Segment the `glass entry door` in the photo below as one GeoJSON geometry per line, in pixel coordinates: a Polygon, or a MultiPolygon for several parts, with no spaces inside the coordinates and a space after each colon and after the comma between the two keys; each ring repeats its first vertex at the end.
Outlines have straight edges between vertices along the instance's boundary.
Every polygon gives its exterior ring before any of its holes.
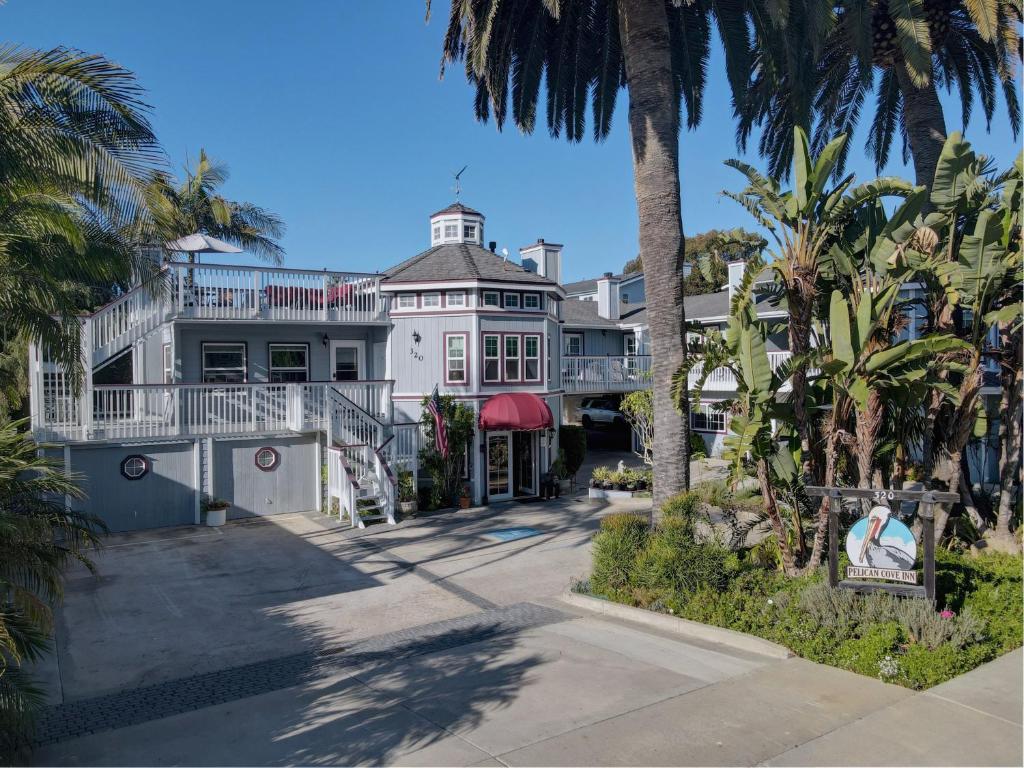
{"type": "Polygon", "coordinates": [[[515,432],[513,440],[513,451],[515,490],[516,495],[525,496],[537,495],[537,486],[535,474],[534,446],[536,432],[515,432]]]}
{"type": "Polygon", "coordinates": [[[512,497],[512,482],[510,461],[512,437],[511,432],[493,432],[487,434],[487,464],[488,496],[490,501],[508,499],[512,497]]]}
{"type": "Polygon", "coordinates": [[[357,381],[363,379],[365,366],[363,342],[359,341],[331,341],[331,380],[336,381],[357,381]]]}

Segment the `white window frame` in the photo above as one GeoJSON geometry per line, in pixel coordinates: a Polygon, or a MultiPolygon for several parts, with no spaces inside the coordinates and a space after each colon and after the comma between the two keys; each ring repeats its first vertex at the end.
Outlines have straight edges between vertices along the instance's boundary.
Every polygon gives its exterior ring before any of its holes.
{"type": "Polygon", "coordinates": [[[509,292],[504,294],[503,306],[507,309],[520,309],[521,307],[520,295],[517,293],[509,292]],[[514,303],[510,302],[514,299],[514,303]]]}
{"type": "Polygon", "coordinates": [[[467,223],[463,225],[463,239],[470,239],[475,241],[477,238],[477,226],[478,225],[474,224],[467,223]]]}
{"type": "Polygon", "coordinates": [[[713,434],[725,434],[727,425],[726,422],[726,414],[712,409],[710,404],[706,403],[700,403],[697,408],[692,408],[690,415],[690,425],[692,431],[713,434]],[[704,420],[704,427],[698,427],[694,422],[696,416],[700,415],[704,420]],[[713,418],[714,423],[710,423],[713,418]]]}
{"type": "Polygon", "coordinates": [[[422,295],[421,308],[426,309],[441,308],[441,292],[431,292],[429,293],[423,293],[422,295]],[[436,304],[428,304],[428,299],[432,300],[436,300],[436,304]]]}
{"type": "Polygon", "coordinates": [[[513,383],[518,383],[523,381],[523,350],[522,337],[518,334],[509,334],[502,337],[502,369],[503,381],[513,383]],[[511,357],[508,353],[508,342],[513,339],[516,344],[516,355],[511,357]],[[516,376],[512,377],[508,375],[508,364],[513,361],[516,363],[516,376]]]}
{"type": "Polygon", "coordinates": [[[432,238],[435,243],[441,239],[441,234],[442,230],[440,225],[435,225],[432,229],[432,238]]]}
{"type": "Polygon", "coordinates": [[[310,375],[310,357],[309,344],[296,342],[292,343],[284,342],[276,342],[268,344],[268,378],[271,383],[293,383],[308,382],[310,375]],[[293,366],[283,366],[275,367],[273,361],[275,348],[282,348],[301,349],[305,359],[305,363],[303,367],[293,366]],[[276,381],[274,379],[275,372],[299,372],[303,373],[305,378],[297,381],[288,380],[276,381]]]}
{"type": "Polygon", "coordinates": [[[443,226],[444,239],[457,239],[459,226],[457,222],[455,223],[445,223],[443,226]]]}
{"type": "Polygon", "coordinates": [[[402,309],[415,309],[417,305],[416,302],[416,294],[407,293],[405,294],[399,294],[397,298],[397,308],[402,309]],[[405,303],[410,302],[412,303],[405,303]]]}
{"type": "Polygon", "coordinates": [[[570,357],[579,357],[584,355],[584,337],[583,333],[575,332],[563,332],[563,355],[570,357]],[[573,339],[579,339],[579,353],[574,354],[569,351],[570,344],[568,343],[573,339]]]}
{"type": "Polygon", "coordinates": [[[522,309],[539,310],[541,309],[541,301],[539,293],[524,293],[522,297],[522,309]],[[528,306],[528,300],[532,298],[536,300],[536,306],[528,306]]]}
{"type": "Polygon", "coordinates": [[[469,337],[468,333],[460,332],[444,334],[444,367],[445,383],[451,385],[464,386],[469,384],[468,345],[469,337]],[[462,339],[462,352],[461,357],[453,357],[451,353],[450,340],[457,338],[462,339]],[[461,380],[455,379],[451,376],[452,368],[451,363],[454,361],[461,361],[461,368],[462,376],[461,380]]]}
{"type": "Polygon", "coordinates": [[[219,384],[228,385],[247,382],[248,361],[247,360],[247,345],[243,342],[203,342],[201,346],[201,373],[203,383],[219,384]],[[232,381],[228,382],[210,381],[207,378],[208,371],[215,372],[221,372],[238,370],[238,368],[208,368],[206,364],[206,355],[208,347],[229,347],[240,348],[242,352],[242,364],[241,368],[242,378],[240,382],[232,381]]]}
{"type": "Polygon", "coordinates": [[[489,307],[501,308],[501,294],[497,291],[484,291],[482,294],[482,306],[489,307]],[[494,297],[494,303],[488,303],[488,297],[494,297]]]}
{"type": "Polygon", "coordinates": [[[482,359],[483,363],[482,380],[486,383],[500,383],[502,380],[502,361],[503,343],[501,334],[484,334],[482,345],[482,359]],[[497,355],[488,355],[487,348],[487,342],[488,338],[496,340],[497,351],[497,355]],[[487,378],[487,365],[488,361],[493,361],[496,363],[495,368],[497,376],[493,378],[487,378]]]}
{"type": "Polygon", "coordinates": [[[170,342],[162,346],[163,384],[169,384],[173,383],[174,372],[173,368],[174,364],[172,349],[174,348],[170,342]]]}
{"type": "Polygon", "coordinates": [[[466,291],[450,291],[446,293],[446,303],[448,307],[455,307],[464,308],[466,305],[466,291]]]}
{"type": "Polygon", "coordinates": [[[539,382],[543,380],[542,376],[541,361],[541,336],[538,334],[524,334],[522,338],[521,349],[522,363],[521,372],[523,377],[522,380],[528,382],[539,382]],[[527,343],[529,339],[535,339],[537,345],[536,354],[531,356],[527,352],[527,343]],[[528,376],[528,363],[535,360],[536,366],[536,376],[532,378],[528,376]]]}

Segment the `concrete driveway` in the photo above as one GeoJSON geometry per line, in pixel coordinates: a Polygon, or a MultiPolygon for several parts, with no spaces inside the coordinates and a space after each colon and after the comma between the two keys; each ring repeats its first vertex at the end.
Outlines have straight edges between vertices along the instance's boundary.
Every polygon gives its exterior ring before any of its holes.
{"type": "Polygon", "coordinates": [[[172,765],[345,764],[458,765],[922,764],[1020,764],[1020,652],[924,695],[802,660],[762,657],[587,613],[556,600],[570,578],[589,569],[589,538],[607,507],[567,500],[453,513],[356,535],[313,516],[296,515],[227,526],[221,530],[185,529],[115,537],[99,559],[100,577],[75,573],[58,627],[59,667],[51,667],[55,706],[42,717],[35,760],[42,765],[172,765]],[[496,541],[493,531],[525,526],[540,533],[516,540],[496,541]]]}

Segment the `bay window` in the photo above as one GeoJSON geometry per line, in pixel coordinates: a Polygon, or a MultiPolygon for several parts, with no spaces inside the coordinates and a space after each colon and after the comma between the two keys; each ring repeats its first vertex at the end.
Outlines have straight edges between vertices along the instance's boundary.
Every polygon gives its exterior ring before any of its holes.
{"type": "Polygon", "coordinates": [[[523,345],[525,372],[524,381],[540,381],[540,337],[537,335],[526,335],[523,339],[523,345]]]}
{"type": "Polygon", "coordinates": [[[521,380],[520,336],[509,335],[504,337],[504,377],[505,381],[515,382],[521,380]]]}
{"type": "Polygon", "coordinates": [[[500,336],[496,335],[485,335],[483,338],[483,355],[484,365],[483,378],[484,382],[496,382],[500,381],[500,336]]]}

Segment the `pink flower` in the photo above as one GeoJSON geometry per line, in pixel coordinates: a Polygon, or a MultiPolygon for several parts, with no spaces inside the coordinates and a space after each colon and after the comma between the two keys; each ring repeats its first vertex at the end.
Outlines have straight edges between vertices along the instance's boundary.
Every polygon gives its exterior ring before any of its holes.
{"type": "Polygon", "coordinates": [[[944,619],[950,619],[956,616],[954,612],[948,609],[944,609],[944,610],[940,612],[940,617],[944,619]]]}

